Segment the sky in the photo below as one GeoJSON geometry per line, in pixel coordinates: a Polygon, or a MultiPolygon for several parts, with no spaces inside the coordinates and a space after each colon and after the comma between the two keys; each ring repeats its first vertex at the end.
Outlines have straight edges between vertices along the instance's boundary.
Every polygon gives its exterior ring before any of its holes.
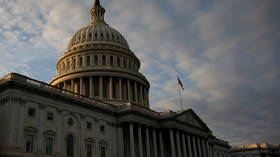
{"type": "MultiPolygon", "coordinates": [[[[229,141],[231,145],[248,144],[261,142],[280,143],[280,51],[280,22],[279,18],[280,12],[280,0],[254,0],[250,1],[238,0],[140,0],[101,0],[101,3],[106,10],[105,17],[107,23],[124,35],[128,42],[132,51],[136,54],[141,61],[141,71],[151,83],[150,94],[151,108],[158,111],[171,110],[180,111],[176,73],[178,73],[185,88],[182,92],[182,100],[185,109],[192,108],[208,126],[218,138],[229,141]]],[[[16,72],[47,83],[56,72],[55,65],[56,61],[66,48],[71,36],[79,29],[88,23],[89,16],[88,11],[93,6],[94,0],[0,0],[0,77],[12,72],[16,72]]]]}

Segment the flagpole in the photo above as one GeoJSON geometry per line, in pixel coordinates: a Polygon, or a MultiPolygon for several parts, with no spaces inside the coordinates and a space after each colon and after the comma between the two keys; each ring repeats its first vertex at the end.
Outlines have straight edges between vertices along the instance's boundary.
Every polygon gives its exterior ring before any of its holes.
{"type": "MultiPolygon", "coordinates": [[[[184,109],[183,110],[182,98],[181,93],[181,89],[179,88],[181,88],[179,83],[177,83],[178,85],[179,95],[179,99],[181,107],[181,109],[182,113],[184,109]]],[[[177,73],[177,78],[179,81],[179,77],[177,73]]]]}

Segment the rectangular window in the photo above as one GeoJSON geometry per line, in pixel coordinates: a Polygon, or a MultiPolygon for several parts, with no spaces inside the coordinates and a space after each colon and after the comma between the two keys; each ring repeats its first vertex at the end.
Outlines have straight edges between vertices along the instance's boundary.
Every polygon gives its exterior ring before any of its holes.
{"type": "Polygon", "coordinates": [[[92,157],[92,145],[91,144],[87,144],[87,157],[92,157]]]}
{"type": "Polygon", "coordinates": [[[52,154],[53,144],[53,139],[49,137],[47,138],[46,139],[46,154],[51,155],[52,154]]]}
{"type": "Polygon", "coordinates": [[[103,125],[100,126],[100,131],[103,132],[105,132],[105,126],[103,125]]]}
{"type": "Polygon", "coordinates": [[[33,108],[29,108],[28,111],[28,115],[32,117],[35,117],[35,109],[33,108]]]}
{"type": "Polygon", "coordinates": [[[105,146],[101,146],[100,149],[100,157],[106,157],[106,153],[105,146]]]}
{"type": "Polygon", "coordinates": [[[92,123],[91,122],[87,122],[87,129],[92,129],[92,123]]]}
{"type": "Polygon", "coordinates": [[[54,114],[50,112],[48,112],[47,115],[47,120],[52,121],[54,118],[54,114]]]}
{"type": "Polygon", "coordinates": [[[26,149],[26,152],[33,152],[33,135],[27,135],[26,137],[26,141],[25,145],[26,149]]]}

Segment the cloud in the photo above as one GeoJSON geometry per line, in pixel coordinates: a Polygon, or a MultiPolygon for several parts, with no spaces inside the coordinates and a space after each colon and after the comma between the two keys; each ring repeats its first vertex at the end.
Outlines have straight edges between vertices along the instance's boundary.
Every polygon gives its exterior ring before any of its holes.
{"type": "MultiPolygon", "coordinates": [[[[120,0],[116,1],[101,1],[106,10],[105,16],[107,23],[121,32],[126,38],[131,48],[141,60],[141,70],[151,83],[150,97],[152,108],[159,111],[169,109],[179,110],[176,73],[179,73],[186,90],[182,92],[184,108],[193,108],[218,137],[228,140],[233,144],[244,144],[265,141],[279,143],[275,138],[279,137],[280,126],[277,120],[280,111],[279,102],[280,84],[279,55],[278,51],[280,47],[278,43],[280,38],[278,17],[279,11],[279,1],[273,0],[264,3],[260,0],[249,2],[239,0],[231,1],[178,0],[168,1],[145,0],[141,1],[131,0],[120,0]]],[[[0,64],[0,75],[15,71],[47,82],[55,73],[55,61],[66,47],[70,38],[76,31],[87,23],[88,17],[88,10],[92,4],[87,1],[61,0],[56,2],[44,0],[5,0],[0,2],[0,64]]]]}

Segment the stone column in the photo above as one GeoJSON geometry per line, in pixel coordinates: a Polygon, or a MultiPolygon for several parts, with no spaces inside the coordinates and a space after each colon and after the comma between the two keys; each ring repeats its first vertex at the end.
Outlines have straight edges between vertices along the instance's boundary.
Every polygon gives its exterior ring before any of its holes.
{"type": "Polygon", "coordinates": [[[182,139],[183,153],[183,157],[187,157],[188,156],[187,153],[186,148],[186,144],[184,132],[182,134],[182,139]]]}
{"type": "Polygon", "coordinates": [[[84,116],[80,115],[80,123],[78,127],[79,127],[79,131],[80,145],[80,156],[85,156],[85,139],[84,141],[85,137],[85,126],[86,128],[85,124],[86,125],[85,123],[84,116]]]}
{"type": "Polygon", "coordinates": [[[103,80],[102,76],[100,76],[99,81],[99,97],[102,98],[103,98],[103,80]]]}
{"type": "Polygon", "coordinates": [[[143,157],[143,150],[142,137],[142,131],[141,126],[139,123],[138,130],[138,138],[139,152],[139,157],[143,157]]]}
{"type": "Polygon", "coordinates": [[[90,88],[89,86],[90,90],[89,89],[90,92],[90,98],[93,98],[94,95],[93,90],[94,86],[93,85],[93,81],[92,77],[90,77],[89,82],[90,86],[89,84],[90,88]]]}
{"type": "Polygon", "coordinates": [[[153,138],[154,152],[154,157],[158,157],[157,146],[156,132],[155,128],[154,130],[153,128],[153,138]]]}
{"type": "Polygon", "coordinates": [[[212,154],[210,150],[210,146],[208,141],[206,141],[207,153],[208,151],[207,155],[208,157],[212,157],[212,154]]]}
{"type": "Polygon", "coordinates": [[[109,80],[109,97],[111,101],[113,98],[113,79],[110,75],[109,80]]]}
{"type": "Polygon", "coordinates": [[[150,148],[149,135],[149,129],[150,128],[146,127],[146,145],[147,157],[150,157],[151,153],[150,155],[150,148]]]}
{"type": "Polygon", "coordinates": [[[44,144],[42,144],[46,142],[44,142],[43,129],[43,125],[45,121],[45,106],[44,106],[40,104],[39,105],[39,115],[38,113],[39,120],[36,122],[38,122],[37,126],[38,130],[38,138],[37,142],[38,142],[37,144],[34,140],[34,145],[37,145],[33,148],[35,148],[37,147],[37,151],[40,153],[44,153],[44,144]]]}
{"type": "Polygon", "coordinates": [[[201,144],[200,137],[196,137],[198,149],[197,152],[198,150],[198,157],[202,157],[202,150],[201,152],[202,148],[201,150],[201,144]]]}
{"type": "Polygon", "coordinates": [[[173,132],[171,128],[169,131],[170,139],[171,144],[170,142],[171,148],[171,157],[176,157],[175,146],[173,134],[173,132]]]}
{"type": "Polygon", "coordinates": [[[130,85],[130,81],[131,80],[127,79],[127,91],[128,97],[128,101],[131,101],[131,96],[130,85]]]}
{"type": "Polygon", "coordinates": [[[143,98],[144,98],[143,102],[146,106],[147,105],[147,101],[146,92],[146,88],[147,87],[143,86],[143,98]]]}
{"type": "Polygon", "coordinates": [[[148,88],[145,88],[146,92],[146,105],[149,106],[149,93],[148,88]]]}
{"type": "Polygon", "coordinates": [[[130,125],[129,123],[129,127],[130,139],[130,157],[135,157],[135,153],[134,140],[134,132],[133,134],[134,131],[132,122],[130,125]]]}
{"type": "Polygon", "coordinates": [[[140,103],[143,103],[143,88],[141,83],[140,85],[140,101],[139,99],[140,103]]]}
{"type": "Polygon", "coordinates": [[[179,135],[179,131],[176,131],[176,137],[177,151],[178,157],[182,157],[181,149],[181,145],[179,135]]]}
{"type": "Polygon", "coordinates": [[[188,153],[189,157],[192,157],[192,155],[191,142],[190,135],[187,135],[188,149],[188,153]]]}
{"type": "Polygon", "coordinates": [[[71,79],[70,90],[71,92],[75,92],[74,85],[74,79],[71,79]]]}
{"type": "Polygon", "coordinates": [[[57,123],[58,121],[57,130],[57,134],[56,149],[55,147],[57,156],[62,156],[62,144],[63,146],[62,139],[63,139],[62,134],[62,114],[63,116],[62,112],[63,114],[62,110],[58,109],[57,110],[57,123]]]}
{"type": "Polygon", "coordinates": [[[137,87],[137,83],[138,82],[134,81],[134,90],[135,102],[138,102],[138,96],[137,87]]]}
{"type": "Polygon", "coordinates": [[[120,125],[118,128],[118,138],[117,136],[118,140],[118,153],[119,157],[124,157],[124,142],[123,133],[123,129],[120,125]]]}
{"type": "Polygon", "coordinates": [[[120,76],[119,81],[119,99],[122,100],[122,78],[120,76]]]}
{"type": "Polygon", "coordinates": [[[18,147],[22,147],[24,144],[24,131],[23,133],[24,125],[24,120],[26,115],[25,114],[25,102],[20,102],[19,107],[18,105],[19,109],[19,117],[18,121],[17,138],[17,145],[18,147]]]}
{"type": "Polygon", "coordinates": [[[84,95],[83,89],[84,91],[83,84],[83,79],[84,78],[80,77],[80,95],[84,95]]]}
{"type": "Polygon", "coordinates": [[[206,155],[207,151],[205,148],[206,148],[205,145],[205,140],[203,139],[201,139],[202,146],[202,150],[203,156],[207,157],[206,156],[208,155],[206,155]]]}
{"type": "Polygon", "coordinates": [[[198,157],[197,152],[197,151],[196,147],[197,149],[196,144],[196,139],[194,135],[192,137],[193,146],[194,150],[193,148],[194,152],[194,157],[198,157]]]}
{"type": "Polygon", "coordinates": [[[164,149],[163,144],[162,133],[160,130],[159,134],[160,142],[160,157],[164,157],[164,149]]]}

